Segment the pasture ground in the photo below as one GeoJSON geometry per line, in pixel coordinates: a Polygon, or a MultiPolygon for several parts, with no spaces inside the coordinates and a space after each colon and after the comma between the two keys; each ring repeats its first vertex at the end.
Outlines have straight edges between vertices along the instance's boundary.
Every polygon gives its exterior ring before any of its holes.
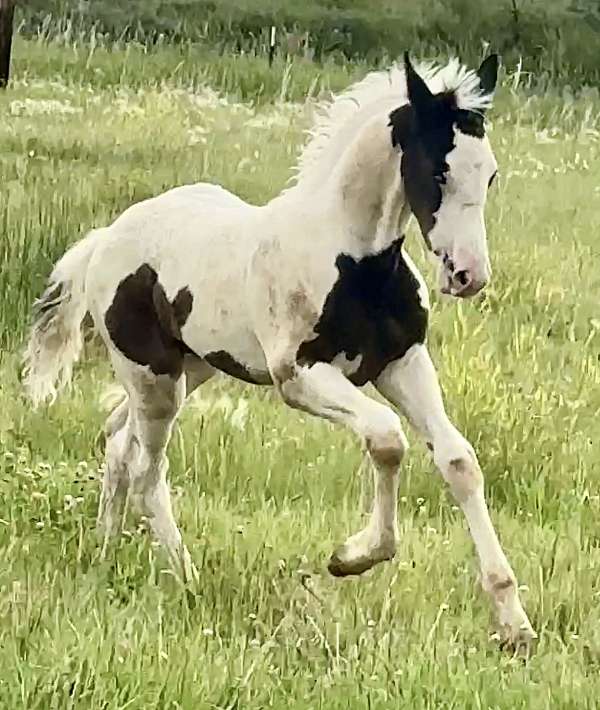
{"type": "MultiPolygon", "coordinates": [[[[33,411],[18,387],[18,358],[31,301],[59,254],[90,227],[103,225],[132,202],[184,182],[215,180],[252,201],[265,201],[284,185],[308,120],[304,103],[278,100],[299,91],[294,67],[282,73],[281,86],[252,107],[230,91],[232,73],[203,70],[223,93],[192,87],[189,56],[177,66],[167,48],[136,64],[126,50],[106,54],[18,41],[14,85],[0,97],[0,324],[2,348],[0,378],[0,708],[20,708],[328,708],[595,708],[600,694],[600,427],[599,114],[597,90],[575,101],[567,94],[530,95],[516,87],[518,77],[507,77],[491,119],[491,134],[501,171],[487,210],[494,279],[484,296],[462,304],[434,295],[430,340],[451,415],[479,452],[493,518],[523,588],[524,602],[541,639],[528,664],[504,655],[489,638],[490,611],[476,584],[476,560],[463,518],[448,496],[422,444],[415,440],[403,467],[399,509],[401,537],[397,558],[358,579],[334,580],[324,569],[333,546],[361,526],[369,487],[359,443],[346,432],[286,409],[272,393],[219,379],[204,386],[184,411],[169,449],[176,514],[203,578],[197,593],[184,593],[160,567],[157,551],[143,528],[133,519],[106,561],[100,561],[94,527],[102,462],[102,426],[108,404],[102,396],[111,380],[100,349],[92,343],[72,389],[51,408],[33,411]]],[[[320,77],[301,66],[302,86],[341,85],[362,68],[340,68],[320,77]]],[[[407,242],[434,290],[435,279],[414,229],[407,242]]],[[[258,82],[263,70],[248,59],[235,65],[235,76],[258,82]]]]}

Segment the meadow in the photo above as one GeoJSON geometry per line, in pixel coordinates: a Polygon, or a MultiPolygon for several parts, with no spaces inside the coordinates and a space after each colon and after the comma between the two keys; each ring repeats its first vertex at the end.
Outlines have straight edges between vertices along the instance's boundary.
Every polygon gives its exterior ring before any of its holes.
{"type": "Polygon", "coordinates": [[[19,386],[19,359],[33,298],[39,294],[53,262],[91,227],[104,225],[132,202],[185,182],[216,181],[251,201],[264,202],[284,187],[307,128],[313,98],[344,86],[367,71],[364,65],[267,64],[263,59],[196,56],[191,48],[159,47],[148,53],[136,45],[108,48],[16,39],[14,81],[0,101],[0,708],[194,709],[225,708],[595,708],[600,694],[600,316],[598,309],[600,101],[598,89],[535,91],[535,80],[507,67],[489,128],[500,170],[486,210],[494,279],[483,295],[462,304],[439,295],[417,231],[412,229],[406,242],[432,287],[430,343],[452,417],[479,452],[494,522],[521,583],[524,603],[541,638],[528,662],[503,653],[490,635],[490,610],[477,585],[475,556],[462,515],[448,496],[423,444],[413,436],[401,477],[400,542],[396,559],[356,579],[336,580],[324,568],[333,546],[359,527],[371,486],[360,445],[349,433],[285,408],[273,393],[219,378],[201,388],[184,409],[170,447],[170,477],[177,517],[202,577],[198,589],[182,590],[165,570],[142,521],[132,519],[104,561],[94,531],[103,459],[102,425],[112,398],[110,372],[93,338],[71,389],[51,407],[33,411],[19,386]]]}

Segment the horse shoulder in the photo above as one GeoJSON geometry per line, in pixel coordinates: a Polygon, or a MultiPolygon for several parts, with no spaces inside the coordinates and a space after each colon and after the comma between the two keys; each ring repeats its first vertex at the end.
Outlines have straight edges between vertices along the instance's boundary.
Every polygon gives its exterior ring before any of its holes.
{"type": "Polygon", "coordinates": [[[249,263],[246,290],[250,312],[256,333],[267,354],[277,350],[276,359],[293,359],[297,349],[303,340],[312,336],[314,326],[318,321],[328,294],[337,278],[334,253],[329,254],[326,245],[319,243],[317,236],[308,229],[301,239],[291,239],[288,234],[282,238],[276,228],[264,236],[256,246],[249,263]]]}

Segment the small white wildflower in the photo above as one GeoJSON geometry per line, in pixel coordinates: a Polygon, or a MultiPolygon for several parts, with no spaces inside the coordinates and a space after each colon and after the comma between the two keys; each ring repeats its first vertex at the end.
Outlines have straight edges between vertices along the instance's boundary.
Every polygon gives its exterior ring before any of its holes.
{"type": "Polygon", "coordinates": [[[9,107],[9,113],[14,116],[27,116],[57,114],[77,114],[82,113],[82,108],[72,106],[70,101],[67,100],[63,102],[56,100],[37,100],[28,98],[22,101],[16,100],[10,102],[9,107]]]}

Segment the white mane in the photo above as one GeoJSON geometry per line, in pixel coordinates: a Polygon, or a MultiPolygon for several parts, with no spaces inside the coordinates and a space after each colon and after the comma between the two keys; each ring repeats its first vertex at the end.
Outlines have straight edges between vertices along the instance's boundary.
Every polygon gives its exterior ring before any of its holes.
{"type": "MultiPolygon", "coordinates": [[[[394,65],[387,70],[370,72],[366,77],[351,86],[332,100],[316,105],[314,124],[308,131],[310,138],[300,154],[296,169],[296,182],[312,181],[318,176],[328,173],[343,146],[339,145],[339,138],[349,139],[349,130],[357,124],[356,130],[378,111],[392,110],[408,102],[407,90],[404,66],[394,65]]],[[[467,110],[480,111],[489,108],[492,102],[492,94],[482,94],[478,74],[461,64],[457,59],[451,59],[444,67],[431,63],[419,63],[415,68],[433,93],[451,91],[455,93],[458,108],[467,110]]]]}

